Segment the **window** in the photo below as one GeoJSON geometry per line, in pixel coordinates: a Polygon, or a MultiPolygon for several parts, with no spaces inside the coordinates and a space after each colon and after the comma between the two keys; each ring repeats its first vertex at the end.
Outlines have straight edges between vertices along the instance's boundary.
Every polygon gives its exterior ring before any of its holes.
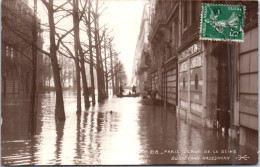
{"type": "Polygon", "coordinates": [[[185,78],[184,76],[183,78],[183,89],[185,90],[186,83],[185,78]]]}
{"type": "Polygon", "coordinates": [[[192,1],[191,8],[192,11],[191,12],[192,17],[191,15],[192,19],[191,17],[192,21],[193,22],[199,21],[198,8],[199,7],[197,7],[199,2],[195,1],[192,1]]]}
{"type": "Polygon", "coordinates": [[[173,21],[171,28],[171,35],[170,33],[172,40],[171,38],[172,42],[172,47],[175,47],[176,43],[175,42],[176,35],[175,37],[175,24],[173,21]]]}
{"type": "Polygon", "coordinates": [[[172,35],[171,33],[172,39],[172,46],[173,48],[176,47],[178,40],[178,24],[176,22],[176,18],[172,24],[172,35]]]}
{"type": "Polygon", "coordinates": [[[10,54],[9,49],[9,48],[10,47],[6,46],[6,50],[5,53],[6,55],[4,56],[9,57],[9,52],[10,54]]]}
{"type": "Polygon", "coordinates": [[[184,1],[183,4],[183,28],[185,29],[188,25],[188,1],[184,1]]]}
{"type": "Polygon", "coordinates": [[[198,82],[199,82],[198,78],[198,74],[196,74],[195,77],[195,90],[198,90],[198,82]]]}
{"type": "Polygon", "coordinates": [[[13,59],[14,57],[14,49],[12,47],[10,50],[10,58],[13,59]]]}

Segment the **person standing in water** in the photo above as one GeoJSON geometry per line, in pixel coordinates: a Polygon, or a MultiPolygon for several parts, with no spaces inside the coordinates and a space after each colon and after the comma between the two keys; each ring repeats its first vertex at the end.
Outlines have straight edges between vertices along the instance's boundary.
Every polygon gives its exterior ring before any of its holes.
{"type": "Polygon", "coordinates": [[[134,84],[132,87],[132,90],[133,94],[136,94],[136,88],[134,84]]]}

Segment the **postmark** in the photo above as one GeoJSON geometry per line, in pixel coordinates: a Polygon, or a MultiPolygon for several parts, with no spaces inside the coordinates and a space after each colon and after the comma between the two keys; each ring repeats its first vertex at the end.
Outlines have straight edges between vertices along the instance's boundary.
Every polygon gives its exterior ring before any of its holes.
{"type": "Polygon", "coordinates": [[[203,40],[227,41],[243,42],[244,38],[244,31],[243,31],[245,12],[245,6],[233,5],[229,5],[202,3],[201,19],[200,28],[200,39],[203,40]]]}

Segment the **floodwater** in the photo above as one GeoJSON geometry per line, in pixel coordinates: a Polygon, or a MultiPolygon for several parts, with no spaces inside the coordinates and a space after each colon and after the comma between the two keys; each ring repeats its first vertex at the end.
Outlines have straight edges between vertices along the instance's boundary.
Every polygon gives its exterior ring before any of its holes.
{"type": "Polygon", "coordinates": [[[256,151],[237,145],[220,131],[202,128],[196,125],[191,122],[187,122],[179,117],[171,108],[144,103],[140,97],[136,98],[131,97],[127,98],[123,98],[111,97],[102,103],[96,105],[83,112],[79,115],[76,114],[76,94],[72,92],[64,92],[64,97],[66,116],[66,122],[55,122],[54,116],[55,94],[52,92],[40,95],[38,107],[37,131],[35,136],[31,136],[28,132],[28,102],[17,103],[2,104],[2,128],[1,126],[2,140],[1,157],[2,165],[9,165],[13,166],[22,165],[137,165],[142,164],[146,165],[157,164],[248,164],[256,164],[258,161],[258,155],[256,151]]]}

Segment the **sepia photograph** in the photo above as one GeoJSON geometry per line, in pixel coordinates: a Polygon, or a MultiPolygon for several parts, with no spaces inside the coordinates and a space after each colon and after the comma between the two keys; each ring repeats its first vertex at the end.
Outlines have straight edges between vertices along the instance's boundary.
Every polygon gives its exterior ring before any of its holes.
{"type": "Polygon", "coordinates": [[[75,166],[98,165],[258,165],[258,144],[258,75],[258,41],[259,37],[258,28],[258,0],[53,0],[1,0],[1,166],[60,166],[71,165],[75,166]]]}

